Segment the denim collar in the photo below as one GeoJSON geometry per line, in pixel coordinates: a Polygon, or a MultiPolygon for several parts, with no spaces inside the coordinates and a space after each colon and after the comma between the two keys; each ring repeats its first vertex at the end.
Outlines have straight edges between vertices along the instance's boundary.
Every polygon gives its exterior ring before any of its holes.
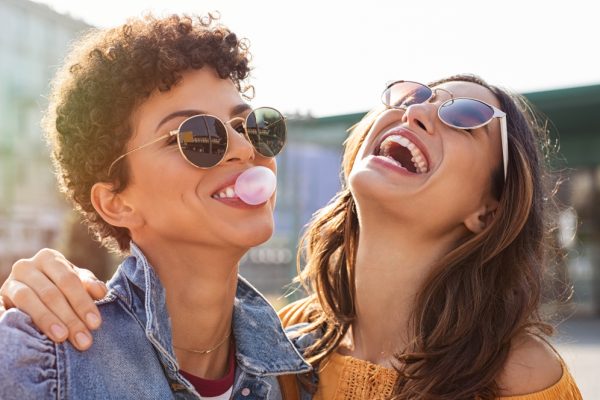
{"type": "MultiPolygon", "coordinates": [[[[233,316],[233,331],[236,347],[236,358],[239,367],[249,373],[260,376],[307,372],[311,370],[310,366],[302,357],[285,333],[276,312],[264,297],[242,277],[238,275],[238,281],[233,316]]],[[[115,295],[126,303],[144,328],[147,337],[157,350],[163,364],[173,377],[179,369],[172,345],[171,324],[166,305],[165,291],[158,277],[141,250],[131,241],[131,256],[126,258],[109,284],[115,295]]]]}

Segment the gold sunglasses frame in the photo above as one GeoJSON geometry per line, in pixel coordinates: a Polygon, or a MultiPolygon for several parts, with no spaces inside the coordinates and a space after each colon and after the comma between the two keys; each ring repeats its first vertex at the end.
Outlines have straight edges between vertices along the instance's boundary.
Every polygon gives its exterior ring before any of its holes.
{"type": "MultiPolygon", "coordinates": [[[[201,167],[191,162],[185,155],[182,148],[179,134],[181,131],[181,127],[190,119],[202,116],[203,117],[211,117],[221,122],[225,128],[227,136],[230,135],[226,127],[229,126],[238,133],[242,134],[242,132],[238,132],[231,124],[233,122],[239,120],[242,122],[242,126],[244,130],[243,134],[246,139],[260,155],[266,158],[256,148],[250,139],[247,132],[247,120],[251,114],[258,110],[266,108],[276,111],[282,118],[274,122],[278,122],[282,120],[285,122],[288,119],[279,111],[272,107],[260,107],[252,110],[245,118],[239,117],[235,117],[225,122],[224,122],[219,118],[211,114],[199,114],[191,116],[182,121],[178,128],[149,142],[130,150],[116,158],[109,167],[108,172],[108,176],[110,176],[113,168],[116,163],[132,153],[152,145],[160,141],[171,137],[177,135],[177,140],[179,152],[186,162],[195,167],[201,169],[208,169],[216,167],[223,161],[224,157],[220,160],[215,165],[207,167],[201,167]]],[[[286,135],[284,143],[278,154],[282,151],[287,143],[287,125],[286,128],[286,135]]],[[[229,149],[229,139],[228,136],[224,155],[229,149]]]]}

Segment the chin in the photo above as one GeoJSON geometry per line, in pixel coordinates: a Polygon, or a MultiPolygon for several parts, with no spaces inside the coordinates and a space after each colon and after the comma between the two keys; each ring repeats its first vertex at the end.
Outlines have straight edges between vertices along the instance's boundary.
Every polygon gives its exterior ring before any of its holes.
{"type": "Polygon", "coordinates": [[[419,202],[415,199],[415,193],[411,191],[407,188],[397,184],[392,184],[379,174],[369,170],[361,170],[359,171],[353,171],[348,178],[348,185],[357,206],[363,216],[368,215],[377,219],[382,218],[389,222],[399,219],[404,220],[412,215],[420,215],[421,207],[417,206],[419,202]]]}
{"type": "Polygon", "coordinates": [[[231,233],[228,235],[237,245],[248,248],[257,246],[262,244],[269,240],[273,234],[274,230],[274,220],[272,214],[267,217],[263,216],[242,221],[231,227],[231,233]]]}
{"type": "Polygon", "coordinates": [[[238,243],[243,247],[250,248],[255,247],[261,245],[269,240],[273,234],[274,230],[272,223],[270,226],[255,227],[247,232],[238,232],[238,243]]]}
{"type": "Polygon", "coordinates": [[[390,184],[383,179],[380,175],[369,170],[364,170],[352,171],[348,177],[348,186],[354,197],[358,202],[359,199],[372,200],[377,200],[383,202],[389,201],[394,194],[399,194],[394,192],[393,188],[390,188],[390,184]]]}

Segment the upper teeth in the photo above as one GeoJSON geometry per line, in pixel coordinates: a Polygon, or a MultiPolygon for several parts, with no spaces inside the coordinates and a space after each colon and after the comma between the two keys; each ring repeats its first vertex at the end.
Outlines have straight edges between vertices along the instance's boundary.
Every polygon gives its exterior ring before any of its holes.
{"type": "MultiPolygon", "coordinates": [[[[408,149],[412,156],[411,162],[412,161],[418,173],[424,173],[428,172],[428,164],[426,159],[421,151],[417,146],[404,136],[392,135],[385,138],[385,140],[381,143],[380,148],[380,154],[381,154],[390,158],[389,153],[387,151],[389,148],[387,144],[391,142],[396,143],[408,149]]],[[[391,159],[395,162],[397,160],[391,159]]]]}
{"type": "Polygon", "coordinates": [[[236,197],[236,196],[233,185],[223,189],[219,192],[212,195],[213,198],[232,198],[236,197]]]}

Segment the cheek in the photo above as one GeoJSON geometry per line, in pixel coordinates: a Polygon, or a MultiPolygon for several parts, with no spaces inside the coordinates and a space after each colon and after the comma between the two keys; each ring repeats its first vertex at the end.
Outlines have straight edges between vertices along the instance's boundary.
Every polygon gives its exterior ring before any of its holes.
{"type": "Polygon", "coordinates": [[[491,175],[488,170],[488,167],[479,156],[477,160],[466,166],[462,173],[456,176],[454,189],[448,188],[449,193],[454,192],[453,196],[456,198],[456,204],[459,209],[467,213],[472,212],[481,207],[483,200],[490,191],[491,175]],[[460,188],[460,190],[455,189],[460,188]]]}
{"type": "Polygon", "coordinates": [[[171,201],[175,198],[181,199],[190,196],[194,196],[197,189],[202,186],[204,179],[210,174],[211,170],[203,170],[195,167],[186,162],[177,151],[169,151],[151,158],[149,157],[135,165],[132,169],[132,182],[139,187],[140,194],[143,196],[141,200],[155,202],[162,201],[171,201]]]}
{"type": "MultiPolygon", "coordinates": [[[[258,165],[266,167],[272,170],[275,175],[276,177],[277,175],[277,166],[276,159],[274,158],[269,158],[258,156],[257,157],[257,161],[256,165],[258,165]]],[[[276,203],[276,202],[278,186],[277,184],[275,191],[268,202],[271,204],[271,210],[274,210],[276,203]]]]}
{"type": "Polygon", "coordinates": [[[262,156],[256,152],[255,153],[255,158],[253,164],[253,165],[248,166],[262,166],[271,169],[276,176],[277,174],[277,165],[276,158],[274,157],[266,157],[262,156]]]}
{"type": "Polygon", "coordinates": [[[353,162],[351,168],[349,175],[350,180],[350,176],[354,175],[360,168],[361,170],[362,160],[370,154],[368,154],[365,141],[361,146],[359,149],[353,162]]]}
{"type": "Polygon", "coordinates": [[[273,171],[276,176],[277,174],[277,166],[276,159],[274,158],[270,158],[269,160],[268,158],[268,162],[265,166],[273,171]]]}
{"type": "Polygon", "coordinates": [[[451,140],[447,140],[444,144],[444,151],[448,166],[453,174],[460,179],[470,179],[479,173],[481,169],[485,167],[483,162],[487,156],[482,148],[471,138],[454,135],[451,140]]]}
{"type": "Polygon", "coordinates": [[[479,202],[482,197],[489,189],[491,184],[490,155],[480,148],[469,143],[458,141],[448,141],[443,145],[445,146],[444,153],[445,153],[443,165],[438,176],[434,178],[437,183],[435,187],[436,196],[439,200],[441,204],[447,204],[451,207],[462,208],[464,207],[471,208],[473,204],[479,202]]]}
{"type": "Polygon", "coordinates": [[[273,194],[269,200],[269,202],[271,206],[271,211],[273,212],[275,208],[276,204],[277,196],[277,187],[273,194]]]}
{"type": "Polygon", "coordinates": [[[488,166],[481,157],[471,155],[466,155],[463,159],[456,163],[450,172],[447,182],[444,186],[449,195],[452,195],[467,199],[471,198],[479,200],[484,192],[488,189],[491,181],[491,177],[488,170],[488,166]]]}
{"type": "Polygon", "coordinates": [[[142,196],[148,196],[149,193],[152,193],[152,198],[161,197],[166,186],[171,185],[167,178],[168,174],[167,172],[168,168],[158,168],[155,163],[147,162],[138,162],[132,161],[130,165],[130,184],[132,188],[142,196]]]}
{"type": "Polygon", "coordinates": [[[365,139],[359,149],[355,158],[355,161],[363,159],[366,155],[368,155],[367,143],[367,139],[365,139]]]}

